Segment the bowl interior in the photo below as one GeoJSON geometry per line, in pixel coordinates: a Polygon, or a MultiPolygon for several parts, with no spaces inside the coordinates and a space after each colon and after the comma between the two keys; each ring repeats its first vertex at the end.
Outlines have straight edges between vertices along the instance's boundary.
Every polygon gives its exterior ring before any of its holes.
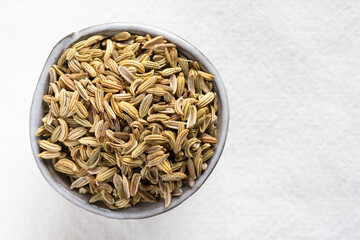
{"type": "Polygon", "coordinates": [[[95,26],[70,34],[58,42],[50,54],[41,73],[33,98],[30,115],[30,132],[31,144],[34,156],[40,170],[46,179],[53,188],[68,200],[85,209],[97,214],[112,218],[125,219],[136,219],[150,217],[167,211],[177,206],[198,190],[208,177],[214,168],[222,152],[226,139],[228,129],[229,115],[227,96],[220,76],[209,60],[194,47],[185,41],[173,34],[156,28],[137,24],[117,23],[113,23],[95,26]],[[183,192],[181,196],[173,198],[169,207],[165,208],[162,198],[156,203],[141,203],[129,208],[114,210],[109,209],[101,203],[89,204],[90,195],[83,195],[78,193],[78,191],[69,189],[70,182],[66,176],[54,170],[51,160],[43,160],[37,156],[41,151],[37,143],[38,138],[35,134],[36,129],[42,125],[41,119],[44,115],[45,105],[42,100],[42,96],[48,91],[49,77],[48,71],[51,66],[56,63],[62,52],[74,43],[96,34],[111,36],[122,31],[127,31],[133,34],[149,34],[153,36],[158,35],[163,35],[168,41],[177,45],[178,51],[190,59],[197,60],[201,67],[216,76],[213,85],[218,97],[218,106],[219,104],[217,125],[218,131],[218,142],[213,157],[207,161],[208,167],[196,181],[193,189],[187,185],[182,188],[183,192]]]}

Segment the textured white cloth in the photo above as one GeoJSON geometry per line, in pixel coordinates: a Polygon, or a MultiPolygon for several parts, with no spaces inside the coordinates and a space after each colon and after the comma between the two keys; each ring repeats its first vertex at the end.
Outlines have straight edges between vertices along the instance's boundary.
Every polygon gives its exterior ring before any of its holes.
{"type": "Polygon", "coordinates": [[[1,82],[0,102],[1,106],[0,239],[360,239],[360,233],[360,70],[360,1],[319,1],[256,1],[252,0],[182,1],[22,1],[2,0],[0,4],[1,82]],[[187,40],[205,54],[220,72],[228,91],[231,117],[227,144],[221,159],[211,176],[199,191],[180,206],[165,214],[144,220],[123,221],[107,219],[82,210],[63,198],[49,186],[38,170],[30,149],[28,133],[28,118],[32,95],[45,60],[56,42],[69,33],[96,24],[115,21],[141,23],[156,26],[172,32],[187,40]]]}

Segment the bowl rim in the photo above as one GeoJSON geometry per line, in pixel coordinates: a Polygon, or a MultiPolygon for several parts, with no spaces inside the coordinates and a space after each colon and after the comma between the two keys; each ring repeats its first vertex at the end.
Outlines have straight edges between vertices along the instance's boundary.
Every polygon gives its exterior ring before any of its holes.
{"type": "MultiPolygon", "coordinates": [[[[69,34],[57,42],[51,51],[46,61],[42,70],[33,95],[30,111],[29,131],[31,147],[35,160],[40,171],[48,183],[62,196],[79,207],[95,214],[114,219],[142,219],[158,215],[166,212],[176,207],[182,203],[197,191],[203,185],[214,169],[218,162],[224,148],[227,136],[230,118],[229,113],[228,98],[224,84],[218,72],[213,65],[201,52],[188,42],[175,34],[157,27],[150,26],[142,24],[121,22],[114,22],[94,25],[69,34]],[[196,185],[189,191],[186,196],[175,198],[179,201],[173,201],[168,208],[157,208],[146,211],[133,213],[124,215],[121,211],[116,211],[104,209],[92,204],[86,204],[61,185],[55,181],[40,158],[36,154],[38,149],[37,138],[35,132],[40,123],[35,122],[34,117],[36,111],[35,106],[36,101],[39,101],[39,84],[47,78],[48,71],[47,66],[51,60],[50,58],[58,52],[64,43],[68,46],[77,41],[82,37],[96,34],[106,31],[138,31],[148,33],[151,35],[162,35],[166,39],[193,55],[199,63],[206,65],[207,70],[211,72],[215,77],[214,81],[217,89],[221,97],[222,127],[220,133],[220,141],[217,143],[211,164],[209,164],[208,169],[201,175],[205,176],[200,180],[196,181],[196,185]]],[[[41,99],[42,101],[42,92],[41,99]]]]}

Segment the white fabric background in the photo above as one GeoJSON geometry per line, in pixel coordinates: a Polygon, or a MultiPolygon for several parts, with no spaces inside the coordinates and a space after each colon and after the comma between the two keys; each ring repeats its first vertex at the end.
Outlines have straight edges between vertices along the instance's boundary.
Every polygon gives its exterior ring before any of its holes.
{"type": "Polygon", "coordinates": [[[226,0],[208,1],[68,1],[21,1],[1,0],[0,5],[1,86],[0,101],[1,108],[0,223],[0,239],[360,239],[360,80],[360,1],[282,1],[226,0]],[[228,139],[222,158],[208,180],[198,192],[177,208],[165,214],[144,220],[130,221],[111,220],[86,212],[64,199],[49,186],[38,170],[30,149],[28,133],[28,118],[32,95],[44,63],[50,51],[57,41],[69,33],[96,24],[115,21],[141,23],[156,26],[173,32],[192,43],[210,59],[222,76],[228,90],[231,118],[228,139]]]}

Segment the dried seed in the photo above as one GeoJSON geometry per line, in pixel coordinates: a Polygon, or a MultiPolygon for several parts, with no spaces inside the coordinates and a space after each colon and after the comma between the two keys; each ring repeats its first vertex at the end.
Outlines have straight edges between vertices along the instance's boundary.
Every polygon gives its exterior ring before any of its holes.
{"type": "Polygon", "coordinates": [[[168,115],[159,113],[160,114],[151,114],[151,115],[147,117],[147,121],[150,122],[156,122],[168,120],[170,117],[168,115]]]}
{"type": "Polygon", "coordinates": [[[173,75],[175,74],[171,75],[169,79],[170,79],[170,86],[172,89],[172,94],[175,94],[177,89],[177,79],[175,75],[173,75]]]}
{"type": "Polygon", "coordinates": [[[186,138],[189,132],[189,129],[184,129],[186,130],[181,131],[177,137],[175,143],[174,147],[174,151],[175,155],[177,153],[181,150],[181,146],[184,141],[186,138]]]}
{"type": "Polygon", "coordinates": [[[84,119],[88,117],[89,114],[86,108],[81,102],[77,102],[75,105],[75,111],[79,116],[80,118],[84,118],[84,119]]]}
{"type": "Polygon", "coordinates": [[[137,69],[140,73],[145,73],[145,68],[142,63],[139,62],[134,60],[124,60],[120,62],[120,66],[129,67],[133,67],[137,69]]]}
{"type": "Polygon", "coordinates": [[[46,151],[42,151],[44,152],[41,152],[38,156],[44,159],[52,159],[57,158],[61,156],[61,152],[46,151]]]}
{"type": "Polygon", "coordinates": [[[73,118],[76,122],[77,123],[84,127],[88,127],[88,128],[92,127],[92,124],[87,120],[82,118],[75,115],[74,117],[73,115],[73,118]]]}
{"type": "Polygon", "coordinates": [[[88,176],[84,176],[79,178],[73,182],[72,183],[70,187],[70,189],[79,188],[84,186],[88,184],[89,182],[88,176]]]}
{"type": "Polygon", "coordinates": [[[161,179],[164,181],[176,181],[184,179],[188,176],[187,175],[183,173],[179,172],[175,172],[173,173],[165,174],[161,176],[161,179]]]}
{"type": "Polygon", "coordinates": [[[210,149],[206,150],[203,154],[203,160],[204,162],[211,158],[212,157],[214,153],[214,149],[210,149]]]}
{"type": "Polygon", "coordinates": [[[135,158],[142,154],[149,146],[149,144],[148,143],[144,141],[145,142],[143,142],[140,144],[132,151],[131,156],[133,158],[135,158]]]}
{"type": "Polygon", "coordinates": [[[101,89],[97,88],[95,92],[95,103],[97,108],[100,112],[104,112],[103,101],[104,103],[103,99],[104,95],[103,89],[101,89]]]}
{"type": "Polygon", "coordinates": [[[68,125],[64,119],[60,119],[60,117],[58,120],[61,127],[61,132],[59,136],[58,141],[63,141],[67,138],[69,130],[68,125]]]}
{"type": "Polygon", "coordinates": [[[199,70],[198,72],[205,80],[210,81],[214,80],[214,75],[210,74],[211,73],[207,73],[203,71],[201,71],[199,70]]]}
{"type": "Polygon", "coordinates": [[[112,177],[113,177],[113,176],[117,170],[117,168],[115,167],[110,169],[109,169],[103,172],[102,172],[96,176],[95,181],[101,182],[112,177]]]}
{"type": "Polygon", "coordinates": [[[94,147],[99,147],[103,146],[103,143],[102,142],[98,142],[96,138],[94,137],[84,137],[80,139],[79,138],[79,142],[82,144],[87,145],[94,147]]]}
{"type": "Polygon", "coordinates": [[[136,81],[136,78],[127,68],[123,66],[119,66],[118,70],[120,74],[127,82],[131,84],[135,79],[136,81]]]}
{"type": "Polygon", "coordinates": [[[196,122],[197,109],[196,108],[193,104],[190,109],[188,118],[186,127],[190,129],[193,128],[196,122]]]}
{"type": "Polygon", "coordinates": [[[85,89],[81,83],[77,81],[74,81],[76,89],[79,93],[80,96],[86,101],[90,100],[89,99],[89,97],[85,89]]]}
{"type": "Polygon", "coordinates": [[[148,69],[154,69],[158,70],[156,69],[161,69],[161,65],[157,62],[149,61],[143,61],[142,63],[145,68],[148,69]]]}
{"type": "Polygon", "coordinates": [[[154,76],[155,77],[151,77],[139,85],[136,91],[136,94],[139,94],[145,91],[145,90],[154,86],[157,80],[158,79],[154,76]]]}
{"type": "Polygon", "coordinates": [[[61,131],[61,127],[60,125],[58,126],[54,129],[50,138],[50,141],[53,143],[57,142],[59,138],[61,131]]]}
{"type": "Polygon", "coordinates": [[[38,140],[38,143],[40,147],[46,150],[53,152],[57,152],[61,151],[61,146],[50,142],[45,140],[38,140]]]}
{"type": "Polygon", "coordinates": [[[122,32],[115,34],[112,38],[112,40],[119,41],[123,41],[128,40],[131,36],[131,34],[127,32],[122,32]]]}
{"type": "Polygon", "coordinates": [[[116,119],[116,115],[115,113],[107,101],[104,100],[103,106],[104,106],[105,111],[109,116],[111,119],[116,119]]]}
{"type": "Polygon", "coordinates": [[[165,207],[168,207],[170,205],[171,201],[171,194],[169,185],[167,183],[163,184],[165,185],[164,190],[164,194],[163,192],[165,202],[164,203],[165,207]]]}
{"type": "Polygon", "coordinates": [[[135,120],[139,118],[138,110],[131,104],[123,101],[119,103],[119,105],[120,109],[128,114],[131,118],[135,120]]]}
{"type": "Polygon", "coordinates": [[[59,80],[63,81],[61,82],[64,83],[69,89],[73,90],[76,90],[74,83],[69,77],[63,74],[61,75],[59,80]]]}
{"type": "MultiPolygon", "coordinates": [[[[87,39],[83,44],[84,47],[87,47],[99,42],[106,38],[105,36],[100,35],[97,35],[93,36],[87,39]]],[[[75,47],[75,46],[76,45],[72,46],[75,47]]]]}
{"type": "Polygon", "coordinates": [[[173,68],[169,68],[165,69],[160,72],[163,77],[168,77],[181,71],[181,68],[179,67],[175,67],[173,68]]]}
{"type": "Polygon", "coordinates": [[[54,166],[55,170],[63,173],[71,175],[75,174],[78,170],[78,168],[74,162],[68,159],[60,159],[59,161],[54,164],[54,166]]]}
{"type": "Polygon", "coordinates": [[[156,145],[160,144],[160,145],[165,143],[169,140],[165,137],[160,135],[149,135],[144,138],[144,141],[151,145],[156,145]]]}
{"type": "Polygon", "coordinates": [[[185,74],[181,73],[178,76],[177,80],[177,84],[176,95],[177,97],[181,97],[183,95],[185,84],[185,80],[184,75],[185,74]]]}
{"type": "Polygon", "coordinates": [[[146,93],[153,94],[154,96],[158,96],[160,97],[168,95],[168,91],[167,93],[166,91],[162,89],[157,87],[152,87],[154,88],[150,88],[146,89],[146,93]]]}
{"type": "Polygon", "coordinates": [[[132,177],[132,178],[129,190],[130,194],[130,196],[135,196],[137,194],[139,185],[141,179],[141,175],[139,173],[135,173],[132,177]]]}
{"type": "Polygon", "coordinates": [[[145,202],[155,203],[157,202],[154,196],[147,192],[140,189],[138,191],[140,195],[145,202]]]}
{"type": "Polygon", "coordinates": [[[130,197],[130,192],[128,178],[127,180],[126,176],[123,176],[122,179],[123,179],[122,183],[123,185],[123,189],[126,199],[129,199],[130,197]]]}
{"type": "Polygon", "coordinates": [[[92,77],[96,77],[97,74],[95,70],[89,63],[85,62],[81,62],[81,65],[84,70],[92,77]]]}
{"type": "Polygon", "coordinates": [[[164,37],[160,36],[156,36],[158,37],[153,38],[150,40],[145,42],[143,45],[142,49],[148,49],[154,47],[156,45],[161,43],[164,39],[164,37]]]}
{"type": "MultiPolygon", "coordinates": [[[[148,162],[147,166],[150,167],[156,166],[156,165],[160,164],[168,158],[169,154],[163,154],[159,156],[157,156],[148,162]]],[[[162,152],[161,150],[160,152],[162,152]]]]}
{"type": "Polygon", "coordinates": [[[139,109],[139,116],[142,118],[144,118],[147,114],[149,110],[153,100],[153,94],[147,94],[143,99],[141,102],[139,109]]]}
{"type": "Polygon", "coordinates": [[[114,204],[115,201],[113,197],[109,193],[104,190],[102,190],[101,193],[102,198],[104,202],[110,204],[114,204]]]}
{"type": "Polygon", "coordinates": [[[211,103],[214,99],[214,93],[210,92],[206,93],[202,98],[201,97],[198,103],[197,104],[199,108],[202,108],[206,106],[211,103]]]}
{"type": "Polygon", "coordinates": [[[215,144],[217,143],[217,139],[216,138],[204,133],[198,138],[203,142],[206,143],[215,144]]]}

